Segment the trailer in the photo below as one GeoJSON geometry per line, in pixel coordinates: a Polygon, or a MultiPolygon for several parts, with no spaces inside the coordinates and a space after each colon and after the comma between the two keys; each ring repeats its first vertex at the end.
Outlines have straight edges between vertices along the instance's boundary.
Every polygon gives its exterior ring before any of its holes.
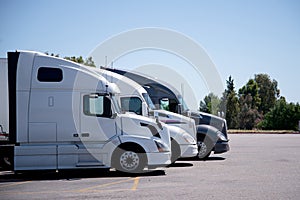
{"type": "Polygon", "coordinates": [[[0,98],[0,111],[1,115],[0,116],[0,120],[1,124],[0,125],[0,141],[6,141],[8,140],[8,136],[7,134],[9,129],[9,125],[8,118],[9,118],[8,111],[8,95],[5,94],[8,94],[8,75],[7,77],[8,72],[7,63],[7,59],[5,58],[0,58],[0,89],[1,93],[0,98]]]}

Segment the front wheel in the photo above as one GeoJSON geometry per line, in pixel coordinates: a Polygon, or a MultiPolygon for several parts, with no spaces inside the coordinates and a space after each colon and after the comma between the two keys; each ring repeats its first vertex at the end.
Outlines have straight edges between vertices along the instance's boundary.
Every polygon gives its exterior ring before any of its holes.
{"type": "Polygon", "coordinates": [[[136,173],[141,172],[144,168],[146,164],[146,161],[144,153],[138,153],[137,151],[133,150],[125,150],[118,148],[115,152],[113,156],[113,167],[117,168],[116,169],[116,170],[128,173],[136,173]]]}
{"type": "Polygon", "coordinates": [[[202,141],[199,141],[198,144],[198,152],[197,157],[200,159],[206,159],[210,156],[212,148],[212,143],[210,141],[206,140],[202,141]]]}
{"type": "Polygon", "coordinates": [[[176,160],[179,159],[179,158],[181,154],[181,152],[179,144],[173,139],[171,139],[171,162],[172,164],[175,163],[176,160]]]}

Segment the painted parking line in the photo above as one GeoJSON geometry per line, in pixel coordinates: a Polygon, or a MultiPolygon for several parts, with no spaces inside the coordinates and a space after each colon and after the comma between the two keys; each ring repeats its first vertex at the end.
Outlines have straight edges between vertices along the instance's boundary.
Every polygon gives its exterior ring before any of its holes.
{"type": "Polygon", "coordinates": [[[123,183],[133,181],[131,180],[135,180],[133,178],[129,178],[124,180],[112,182],[111,183],[101,184],[94,186],[82,189],[77,190],[77,192],[85,192],[96,189],[97,187],[97,189],[106,187],[115,185],[123,183]]]}
{"type": "Polygon", "coordinates": [[[0,185],[0,188],[10,187],[18,185],[25,184],[33,181],[22,181],[24,182],[20,182],[8,184],[0,185]]]}
{"type": "Polygon", "coordinates": [[[140,177],[135,177],[134,179],[134,183],[132,188],[130,189],[132,190],[136,190],[140,179],[140,177]]]}
{"type": "Polygon", "coordinates": [[[137,190],[137,187],[139,183],[140,177],[134,177],[136,178],[131,178],[120,181],[104,184],[102,184],[95,186],[87,188],[81,189],[82,190],[77,190],[77,192],[87,192],[92,193],[107,192],[124,191],[133,191],[137,190]],[[110,189],[106,187],[116,185],[123,183],[132,181],[133,179],[133,186],[131,188],[125,189],[110,189]],[[105,190],[102,189],[105,187],[105,190]]]}
{"type": "MultiPolygon", "coordinates": [[[[116,181],[109,183],[101,184],[94,186],[80,189],[74,190],[64,190],[60,191],[56,190],[52,191],[51,190],[43,191],[18,191],[20,192],[12,191],[4,191],[0,193],[3,195],[14,194],[14,195],[39,194],[48,194],[61,192],[64,193],[89,193],[93,192],[94,193],[104,192],[123,191],[134,191],[136,190],[139,183],[140,177],[137,177],[133,178],[128,178],[124,180],[116,181]],[[128,182],[130,182],[133,181],[133,184],[131,188],[117,189],[109,189],[109,186],[112,186],[128,182]],[[105,190],[103,189],[104,187],[105,189],[105,190]]],[[[1,186],[3,187],[6,187],[18,185],[27,183],[33,181],[25,181],[27,182],[22,182],[5,185],[1,186]]]]}

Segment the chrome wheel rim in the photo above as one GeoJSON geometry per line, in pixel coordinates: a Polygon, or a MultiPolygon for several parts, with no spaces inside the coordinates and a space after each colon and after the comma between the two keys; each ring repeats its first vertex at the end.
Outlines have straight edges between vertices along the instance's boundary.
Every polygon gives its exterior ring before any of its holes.
{"type": "Polygon", "coordinates": [[[128,171],[132,171],[138,168],[140,161],[138,154],[134,152],[130,151],[127,151],[123,153],[120,158],[120,165],[124,170],[128,171]]]}
{"type": "Polygon", "coordinates": [[[205,143],[203,142],[201,142],[200,146],[199,144],[198,157],[201,158],[202,158],[206,155],[207,151],[207,147],[205,143]]]}

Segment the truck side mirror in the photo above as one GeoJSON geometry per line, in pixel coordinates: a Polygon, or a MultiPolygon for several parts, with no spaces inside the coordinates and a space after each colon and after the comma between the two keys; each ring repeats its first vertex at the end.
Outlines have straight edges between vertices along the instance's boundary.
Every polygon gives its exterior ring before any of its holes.
{"type": "Polygon", "coordinates": [[[187,117],[191,117],[191,111],[187,111],[187,117]]]}
{"type": "Polygon", "coordinates": [[[118,116],[118,113],[113,113],[115,114],[112,114],[111,118],[114,119],[118,116]]]}
{"type": "Polygon", "coordinates": [[[156,111],[154,111],[153,116],[154,114],[154,118],[158,119],[159,115],[160,114],[156,111]]]}
{"type": "Polygon", "coordinates": [[[156,111],[154,111],[154,117],[156,122],[158,126],[162,131],[163,127],[159,119],[159,113],[156,111]]]}
{"type": "Polygon", "coordinates": [[[147,103],[146,102],[142,102],[142,115],[145,116],[149,116],[149,112],[147,103]]]}

